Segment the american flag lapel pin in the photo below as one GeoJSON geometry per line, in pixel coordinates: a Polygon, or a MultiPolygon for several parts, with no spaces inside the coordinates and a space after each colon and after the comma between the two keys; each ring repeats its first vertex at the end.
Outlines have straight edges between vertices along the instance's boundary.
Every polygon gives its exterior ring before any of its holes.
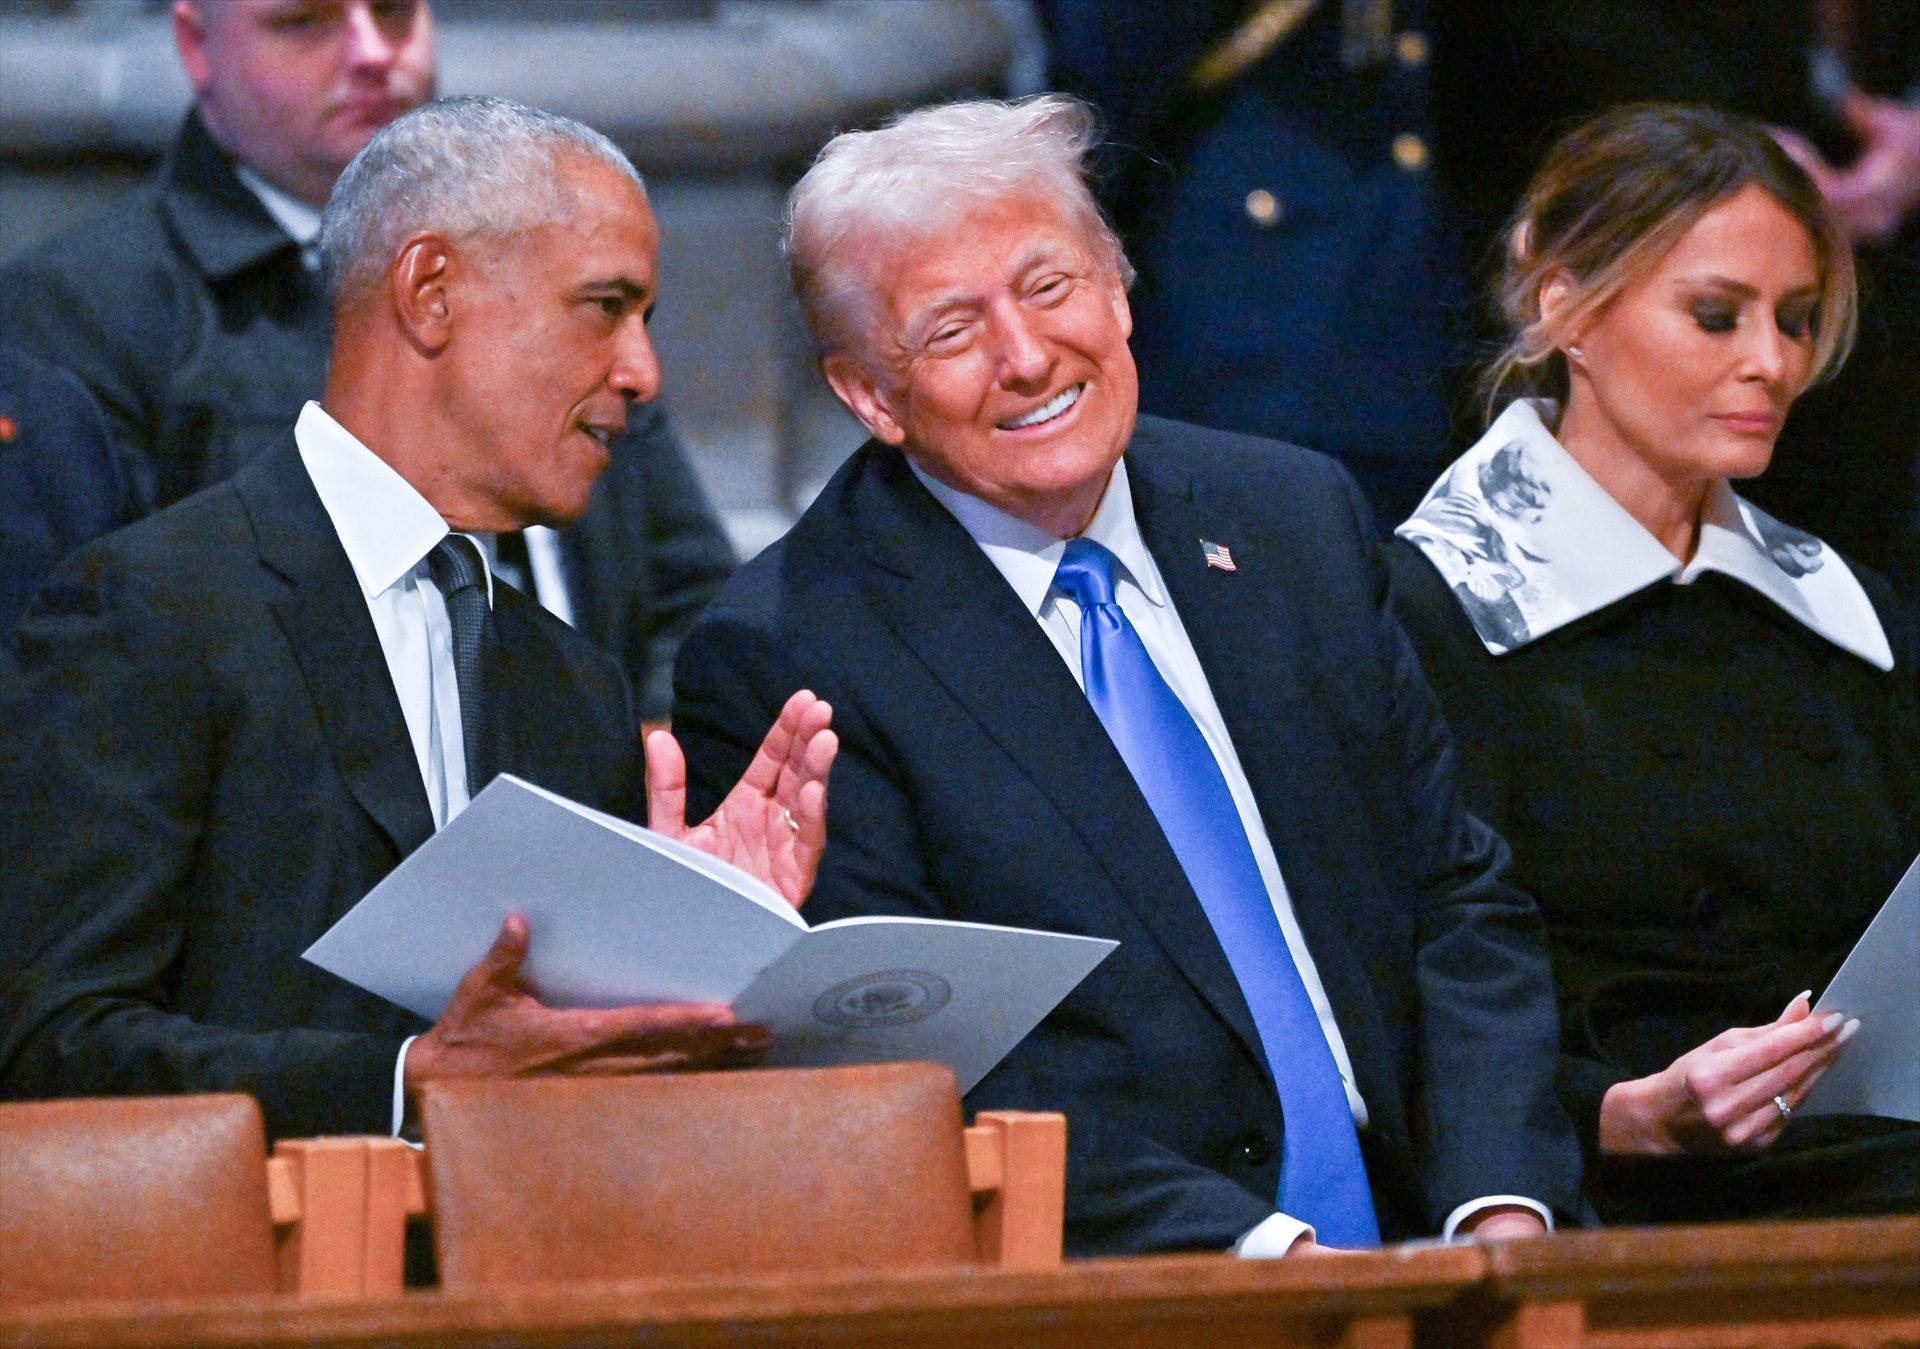
{"type": "Polygon", "coordinates": [[[1237,567],[1227,546],[1203,538],[1200,542],[1205,563],[1207,567],[1229,572],[1237,571],[1237,567]]]}

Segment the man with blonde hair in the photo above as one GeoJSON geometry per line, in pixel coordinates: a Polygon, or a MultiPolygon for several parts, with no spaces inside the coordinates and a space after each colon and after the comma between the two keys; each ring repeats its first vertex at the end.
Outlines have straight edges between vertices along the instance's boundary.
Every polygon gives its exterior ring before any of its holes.
{"type": "Polygon", "coordinates": [[[696,802],[716,799],[784,690],[803,683],[833,700],[844,745],[814,914],[905,912],[1117,937],[1121,947],[973,1092],[972,1105],[1065,1109],[1070,1119],[1068,1242],[1079,1253],[1215,1248],[1269,1256],[1428,1234],[1525,1235],[1578,1205],[1578,1147],[1552,1093],[1556,1015],[1534,906],[1502,882],[1505,846],[1457,805],[1452,748],[1406,642],[1391,620],[1357,490],[1330,460],[1286,446],[1137,416],[1126,261],[1080,177],[1094,134],[1084,107],[1053,97],[931,108],[831,142],[792,194],[788,251],[795,284],[832,388],[872,435],[787,536],[732,581],[690,636],[677,668],[677,725],[688,745],[696,802]]]}

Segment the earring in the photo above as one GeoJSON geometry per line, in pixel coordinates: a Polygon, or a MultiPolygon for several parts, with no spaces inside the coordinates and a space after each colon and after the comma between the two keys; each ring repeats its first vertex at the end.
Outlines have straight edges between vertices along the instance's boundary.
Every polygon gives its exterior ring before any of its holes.
{"type": "Polygon", "coordinates": [[[1578,345],[1570,345],[1566,350],[1567,355],[1576,360],[1584,359],[1584,355],[1581,349],[1578,345]]]}

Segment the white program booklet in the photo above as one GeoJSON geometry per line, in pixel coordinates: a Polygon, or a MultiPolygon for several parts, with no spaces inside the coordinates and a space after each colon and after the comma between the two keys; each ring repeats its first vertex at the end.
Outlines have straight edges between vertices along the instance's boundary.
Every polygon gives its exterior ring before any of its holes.
{"type": "Polygon", "coordinates": [[[523,978],[530,992],[552,1007],[588,1007],[683,1001],[731,1003],[743,1021],[767,1025],[773,1034],[770,1065],[801,1066],[926,1059],[949,1065],[964,1092],[972,1087],[1118,944],[1097,938],[911,917],[853,917],[812,927],[775,891],[749,874],[687,845],[503,774],[305,951],[306,960],[430,1020],[439,1017],[459,981],[489,948],[507,914],[524,915],[532,936],[523,978]]]}
{"type": "Polygon", "coordinates": [[[1920,860],[1911,865],[1816,1004],[1815,1013],[1842,1012],[1861,1020],[1859,1031],[1797,1109],[1797,1114],[1868,1114],[1920,1121],[1920,860]]]}

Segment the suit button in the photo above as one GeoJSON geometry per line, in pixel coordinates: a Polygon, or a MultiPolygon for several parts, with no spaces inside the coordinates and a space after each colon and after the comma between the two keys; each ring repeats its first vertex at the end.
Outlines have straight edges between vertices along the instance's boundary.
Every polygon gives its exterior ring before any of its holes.
{"type": "Polygon", "coordinates": [[[1394,138],[1391,145],[1391,154],[1396,164],[1405,172],[1418,172],[1425,168],[1429,158],[1429,150],[1423,138],[1411,133],[1402,133],[1394,138]]]}
{"type": "Polygon", "coordinates": [[[1395,51],[1397,59],[1402,66],[1413,68],[1421,66],[1427,61],[1429,53],[1429,45],[1425,35],[1415,31],[1403,31],[1395,40],[1395,51]]]}
{"type": "Polygon", "coordinates": [[[1238,1160],[1247,1165],[1257,1167],[1265,1166],[1273,1161],[1275,1154],[1272,1142],[1262,1133],[1255,1131],[1245,1136],[1235,1145],[1235,1153],[1238,1160]]]}
{"type": "Polygon", "coordinates": [[[1271,229],[1278,225],[1284,217],[1283,207],[1276,195],[1267,189],[1259,188],[1249,191],[1244,200],[1245,210],[1250,220],[1256,225],[1264,229],[1271,229]]]}

